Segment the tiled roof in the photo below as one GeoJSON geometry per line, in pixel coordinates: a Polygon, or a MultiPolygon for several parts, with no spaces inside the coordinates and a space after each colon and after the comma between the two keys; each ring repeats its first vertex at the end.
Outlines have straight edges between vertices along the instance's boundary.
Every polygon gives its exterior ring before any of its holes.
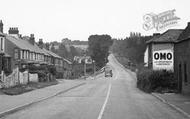
{"type": "Polygon", "coordinates": [[[173,42],[177,41],[178,37],[179,37],[183,30],[181,29],[170,29],[168,30],[162,34],[158,36],[154,37],[150,40],[146,43],[175,43],[173,42]]]}
{"type": "Polygon", "coordinates": [[[41,53],[41,54],[50,55],[41,49],[35,44],[33,45],[29,43],[28,39],[24,39],[13,37],[15,36],[6,35],[6,39],[13,43],[18,47],[21,49],[28,50],[32,52],[41,53]]]}
{"type": "Polygon", "coordinates": [[[72,62],[64,58],[61,58],[69,64],[72,64],[72,62]]]}
{"type": "Polygon", "coordinates": [[[61,57],[60,56],[56,54],[51,51],[47,50],[48,49],[43,48],[44,51],[49,54],[53,56],[54,57],[59,58],[63,58],[61,57]]]}
{"type": "Polygon", "coordinates": [[[50,55],[57,58],[63,58],[58,55],[50,51],[45,49],[45,48],[42,49],[37,46],[37,44],[31,45],[33,44],[30,44],[28,40],[29,40],[27,37],[23,38],[24,39],[13,37],[15,36],[6,35],[6,39],[13,43],[18,47],[21,49],[27,50],[38,53],[44,54],[50,56],[50,55]]]}
{"type": "Polygon", "coordinates": [[[153,38],[147,41],[146,42],[146,43],[150,43],[154,41],[161,36],[159,35],[155,36],[153,36],[153,38]]]}
{"type": "Polygon", "coordinates": [[[188,25],[183,31],[178,38],[177,42],[178,41],[180,41],[187,40],[189,37],[190,39],[190,23],[188,23],[188,25]]]}
{"type": "Polygon", "coordinates": [[[22,49],[29,50],[29,47],[26,46],[24,42],[21,41],[21,40],[9,35],[6,35],[6,39],[13,43],[14,44],[18,47],[22,49]]]}

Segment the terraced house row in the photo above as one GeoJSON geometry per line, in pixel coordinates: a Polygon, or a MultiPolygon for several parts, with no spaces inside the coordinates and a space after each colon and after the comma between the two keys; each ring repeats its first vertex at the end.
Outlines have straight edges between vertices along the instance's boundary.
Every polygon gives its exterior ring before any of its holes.
{"type": "Polygon", "coordinates": [[[8,30],[8,34],[3,32],[3,24],[1,20],[0,22],[0,73],[3,69],[3,71],[8,74],[14,69],[18,67],[21,69],[24,68],[29,65],[33,65],[37,66],[46,65],[55,66],[57,74],[58,75],[64,76],[64,73],[67,68],[64,67],[64,63],[66,67],[68,62],[71,64],[72,63],[68,61],[67,61],[58,55],[45,48],[43,43],[43,39],[39,39],[39,43],[37,44],[35,41],[34,33],[29,36],[23,36],[19,34],[19,32],[18,28],[11,28],[8,30]]]}

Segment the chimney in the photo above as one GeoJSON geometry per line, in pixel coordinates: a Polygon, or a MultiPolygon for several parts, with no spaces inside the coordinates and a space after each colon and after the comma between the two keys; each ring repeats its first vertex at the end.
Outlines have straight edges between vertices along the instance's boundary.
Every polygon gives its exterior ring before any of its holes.
{"type": "Polygon", "coordinates": [[[38,45],[42,50],[43,48],[43,39],[39,39],[38,45]]]}
{"type": "Polygon", "coordinates": [[[18,35],[19,33],[18,27],[10,27],[8,32],[9,32],[10,35],[18,35]]]}
{"type": "Polygon", "coordinates": [[[35,39],[34,34],[30,34],[29,42],[33,45],[35,44],[35,39]]]}
{"type": "Polygon", "coordinates": [[[50,50],[49,45],[49,43],[45,43],[45,48],[48,50],[50,50]]]}
{"type": "Polygon", "coordinates": [[[19,34],[19,38],[22,38],[22,34],[19,34]]]}
{"type": "Polygon", "coordinates": [[[3,32],[3,23],[1,19],[0,21],[0,32],[4,33],[3,32]]]}
{"type": "Polygon", "coordinates": [[[188,22],[187,25],[190,26],[190,22],[188,22]]]}

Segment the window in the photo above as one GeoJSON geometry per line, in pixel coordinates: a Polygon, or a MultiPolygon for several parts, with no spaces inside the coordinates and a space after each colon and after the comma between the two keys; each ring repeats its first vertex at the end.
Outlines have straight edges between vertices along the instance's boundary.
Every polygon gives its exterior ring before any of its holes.
{"type": "Polygon", "coordinates": [[[22,59],[24,59],[24,50],[22,50],[22,59]]]}
{"type": "Polygon", "coordinates": [[[0,43],[1,41],[1,51],[3,51],[3,39],[2,37],[0,43]]]}
{"type": "Polygon", "coordinates": [[[31,58],[29,59],[33,60],[33,53],[31,51],[30,55],[31,53],[31,58]]]}
{"type": "Polygon", "coordinates": [[[6,74],[10,74],[11,72],[11,58],[9,57],[4,57],[3,60],[3,70],[4,70],[6,74]]]}
{"type": "Polygon", "coordinates": [[[20,59],[22,59],[22,50],[20,50],[20,59]]]}
{"type": "Polygon", "coordinates": [[[187,83],[187,66],[185,61],[184,64],[184,82],[187,83]]]}
{"type": "Polygon", "coordinates": [[[28,50],[27,52],[26,50],[26,59],[29,59],[29,55],[28,57],[29,53],[28,50]]]}
{"type": "Polygon", "coordinates": [[[14,51],[14,57],[15,59],[19,59],[19,51],[20,50],[16,49],[14,51]]]}

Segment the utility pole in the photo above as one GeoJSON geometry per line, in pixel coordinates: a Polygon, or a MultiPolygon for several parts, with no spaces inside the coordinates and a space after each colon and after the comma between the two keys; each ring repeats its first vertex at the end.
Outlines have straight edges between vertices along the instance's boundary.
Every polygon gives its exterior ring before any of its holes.
{"type": "Polygon", "coordinates": [[[94,76],[94,80],[96,76],[95,73],[96,71],[95,60],[92,60],[93,64],[94,76]]]}
{"type": "Polygon", "coordinates": [[[84,76],[86,80],[86,54],[84,54],[84,76]]]}
{"type": "Polygon", "coordinates": [[[94,75],[96,70],[95,64],[95,61],[93,59],[92,63],[93,61],[93,65],[94,75]]]}

